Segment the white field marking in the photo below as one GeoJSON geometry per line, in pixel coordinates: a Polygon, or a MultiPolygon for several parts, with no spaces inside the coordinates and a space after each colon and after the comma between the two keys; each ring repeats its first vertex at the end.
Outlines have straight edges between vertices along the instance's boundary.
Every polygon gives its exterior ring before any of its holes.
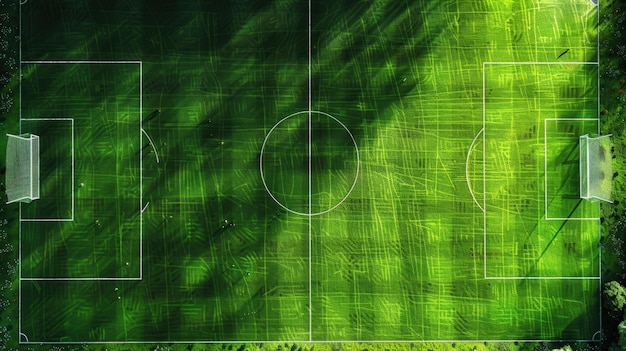
{"type": "MultiPolygon", "coordinates": [[[[19,42],[19,58],[20,62],[19,69],[19,107],[19,133],[22,134],[22,105],[23,107],[22,100],[22,63],[21,65],[22,59],[22,39],[19,42]]],[[[19,11],[19,36],[23,36],[22,25],[21,6],[19,6],[18,13],[19,11]]],[[[23,1],[25,2],[20,2],[20,5],[25,4],[27,0],[23,1]]]]}
{"type": "MultiPolygon", "coordinates": [[[[143,145],[143,139],[142,137],[143,125],[143,63],[139,61],[139,68],[140,72],[139,77],[140,78],[139,85],[140,97],[140,101],[138,122],[140,131],[139,132],[139,146],[143,145]]],[[[139,251],[140,279],[143,280],[143,211],[140,211],[139,216],[139,230],[140,242],[139,251]]],[[[141,209],[143,202],[143,158],[140,152],[139,156],[140,172],[139,208],[141,209]]]]}
{"type": "Polygon", "coordinates": [[[471,186],[469,174],[469,160],[470,156],[475,144],[479,137],[484,131],[483,127],[478,133],[473,140],[468,150],[467,156],[466,159],[466,179],[469,191],[472,198],[476,205],[481,209],[484,214],[485,210],[477,200],[474,194],[473,190],[471,186]]]}
{"type": "MultiPolygon", "coordinates": [[[[601,262],[599,269],[600,271],[598,277],[487,277],[487,227],[486,200],[486,148],[486,94],[485,65],[489,64],[496,65],[538,65],[561,64],[576,64],[599,65],[599,53],[598,55],[598,62],[483,62],[482,69],[483,111],[482,110],[483,118],[483,179],[484,199],[483,206],[484,210],[483,223],[484,230],[483,241],[483,252],[484,274],[484,279],[535,279],[539,280],[544,279],[568,279],[572,280],[579,279],[601,279],[601,262]]],[[[544,119],[544,150],[545,152],[545,136],[546,130],[545,126],[546,120],[574,120],[578,121],[585,120],[595,120],[599,122],[599,107],[598,109],[598,118],[548,118],[544,119]]],[[[581,218],[577,219],[571,218],[569,220],[598,220],[598,218],[581,218]]],[[[598,88],[598,102],[600,98],[599,95],[600,90],[598,88]]],[[[601,259],[601,250],[599,250],[599,259],[601,259]]],[[[544,168],[545,166],[545,160],[546,154],[544,153],[544,168]]],[[[544,196],[547,196],[547,192],[544,190],[544,196]]],[[[552,220],[565,220],[553,218],[552,220]]],[[[600,128],[598,122],[598,130],[600,128]]],[[[545,214],[547,216],[547,208],[545,214]]]]}
{"type": "Polygon", "coordinates": [[[548,171],[547,150],[547,121],[597,121],[599,126],[599,120],[596,118],[545,118],[544,121],[544,219],[547,220],[598,220],[600,217],[593,217],[587,218],[583,217],[559,218],[549,217],[548,212],[548,171]]]}
{"type": "Polygon", "coordinates": [[[344,198],[332,207],[324,211],[313,213],[306,213],[293,210],[280,203],[268,187],[265,178],[263,170],[263,155],[266,143],[273,131],[282,123],[289,118],[299,114],[308,113],[310,112],[308,111],[300,111],[291,114],[283,118],[272,127],[266,135],[261,148],[259,160],[260,172],[263,185],[270,197],[280,206],[287,211],[296,214],[306,216],[314,216],[327,213],[339,206],[348,198],[356,185],[358,179],[360,166],[360,159],[358,147],[354,137],[350,131],[341,121],[329,114],[321,111],[310,111],[311,113],[316,113],[324,115],[334,120],[344,128],[349,135],[355,147],[357,162],[355,176],[354,180],[350,188],[344,198]]]}
{"type": "Polygon", "coordinates": [[[564,221],[568,220],[577,221],[596,220],[599,220],[599,217],[593,217],[569,218],[557,218],[552,217],[548,218],[545,218],[546,221],[564,221]]]}
{"type": "Polygon", "coordinates": [[[29,60],[25,61],[21,61],[22,64],[141,64],[143,61],[104,61],[92,60],[94,61],[86,60],[53,60],[55,61],[47,60],[29,60]]]}
{"type": "MultiPolygon", "coordinates": [[[[597,31],[597,59],[598,65],[597,76],[598,88],[597,86],[598,98],[597,110],[598,124],[598,135],[600,135],[600,105],[601,107],[600,88],[600,66],[599,68],[600,60],[600,33],[599,29],[597,31]]],[[[598,289],[599,312],[600,330],[600,340],[602,340],[602,300],[602,289],[598,289]]],[[[602,281],[602,251],[601,247],[598,251],[599,253],[599,272],[600,280],[602,281]]],[[[597,21],[597,28],[600,28],[600,7],[596,5],[597,21]]],[[[601,241],[601,224],[598,220],[598,245],[601,241]]],[[[598,203],[598,213],[602,213],[600,211],[600,203],[598,203]]],[[[595,335],[591,339],[595,339],[595,335]]]]}
{"type": "Polygon", "coordinates": [[[591,179],[591,167],[589,167],[589,137],[587,137],[587,150],[585,150],[585,156],[587,159],[587,197],[589,197],[589,191],[591,187],[591,186],[589,183],[589,179],[591,179]]]}
{"type": "Polygon", "coordinates": [[[149,205],[150,203],[151,202],[147,202],[141,211],[141,213],[145,212],[145,211],[149,205]]]}
{"type": "Polygon", "coordinates": [[[71,218],[22,218],[21,217],[20,222],[71,222],[74,220],[71,218]]]}
{"type": "Polygon", "coordinates": [[[156,157],[156,162],[158,163],[160,162],[159,159],[158,153],[153,141],[152,140],[145,130],[142,127],[141,131],[145,134],[149,141],[152,147],[156,157]]]}
{"type": "MultiPolygon", "coordinates": [[[[600,93],[601,89],[600,84],[601,80],[600,73],[600,66],[599,68],[600,60],[600,40],[599,29],[597,31],[597,62],[598,66],[597,75],[597,80],[598,84],[597,89],[597,117],[599,121],[600,119],[600,108],[601,104],[600,93]]],[[[601,28],[600,27],[600,11],[599,7],[596,7],[597,17],[597,28],[601,28]]],[[[598,123],[598,135],[602,135],[600,133],[600,123],[598,123]]]]}
{"type": "MultiPolygon", "coordinates": [[[[462,343],[490,342],[494,343],[501,342],[554,342],[561,343],[584,342],[593,342],[593,339],[562,339],[558,340],[530,339],[504,339],[458,340],[449,339],[445,340],[416,340],[402,339],[400,340],[310,340],[289,340],[290,343],[359,343],[365,342],[370,343],[462,343]]],[[[247,344],[270,343],[276,343],[284,340],[230,340],[218,341],[212,340],[200,341],[196,340],[174,341],[170,340],[140,341],[91,341],[69,342],[41,342],[37,341],[25,342],[20,342],[20,344],[39,344],[43,343],[52,345],[57,344],[65,345],[88,344],[135,344],[156,343],[189,344],[247,344]]]]}
{"type": "MultiPolygon", "coordinates": [[[[22,313],[22,239],[22,228],[21,223],[18,226],[18,286],[18,333],[22,335],[22,321],[21,317],[22,313]]],[[[22,207],[20,202],[18,207],[19,215],[21,219],[22,207]]]]}
{"type": "Polygon", "coordinates": [[[601,339],[601,330],[597,331],[592,337],[592,340],[596,341],[600,341],[601,339]],[[599,335],[600,335],[600,338],[596,340],[596,336],[599,335]]]}
{"type": "MultiPolygon", "coordinates": [[[[582,163],[579,163],[579,174],[582,175],[584,171],[586,174],[587,179],[588,181],[589,180],[589,154],[588,147],[589,149],[588,142],[588,135],[584,135],[579,137],[579,154],[582,153],[583,149],[583,140],[585,140],[587,146],[585,151],[586,151],[585,155],[586,163],[586,170],[583,169],[583,167],[582,163]]],[[[586,198],[590,197],[589,196],[589,192],[590,188],[589,181],[588,182],[587,180],[585,195],[586,198]]],[[[579,186],[579,190],[580,192],[580,188],[579,186]]]]}
{"type": "MultiPolygon", "coordinates": [[[[18,266],[19,270],[18,293],[19,297],[18,304],[18,334],[26,338],[26,342],[22,342],[21,338],[19,338],[19,344],[39,344],[42,342],[30,342],[27,337],[22,331],[21,309],[22,303],[22,280],[128,280],[142,280],[143,272],[143,260],[142,216],[140,212],[140,278],[30,278],[22,278],[22,239],[21,241],[22,232],[21,223],[18,227],[18,231],[19,261],[18,266]]],[[[143,95],[142,88],[143,84],[142,69],[142,61],[96,61],[74,60],[66,60],[54,61],[42,60],[22,61],[22,47],[20,42],[19,54],[20,62],[20,83],[22,79],[22,64],[139,64],[140,70],[140,113],[139,121],[140,125],[139,140],[141,140],[142,131],[141,118],[143,103],[143,95]]],[[[72,191],[74,189],[74,172],[75,168],[74,161],[74,118],[34,118],[22,119],[22,84],[19,85],[19,100],[20,104],[19,115],[20,117],[19,130],[22,134],[22,120],[71,120],[72,126],[72,191]]],[[[19,214],[20,222],[50,222],[54,221],[65,222],[74,220],[74,192],[72,192],[72,219],[22,219],[22,213],[21,202],[19,206],[19,214]]],[[[142,159],[140,154],[140,210],[142,205],[142,159]]],[[[19,28],[20,36],[22,33],[22,26],[21,5],[19,11],[19,28]]],[[[74,344],[73,342],[60,342],[56,344],[74,344]]],[[[20,1],[20,5],[26,4],[28,0],[20,1]]],[[[76,344],[83,344],[86,342],[78,342],[76,344]]],[[[128,343],[126,342],[115,342],[118,343],[128,343]]]]}
{"type": "Polygon", "coordinates": [[[28,344],[29,340],[26,334],[25,334],[21,332],[19,332],[20,339],[22,336],[26,341],[28,344]]]}
{"type": "MultiPolygon", "coordinates": [[[[600,278],[600,281],[603,281],[602,272],[602,253],[603,249],[600,247],[598,249],[598,274],[600,278]]],[[[602,331],[602,295],[603,294],[602,289],[598,289],[599,312],[600,320],[600,331],[602,331]]],[[[601,239],[601,223],[599,219],[597,223],[598,227],[598,241],[597,245],[600,246],[601,239]]],[[[600,210],[600,205],[598,202],[598,210],[600,210]]],[[[602,338],[602,334],[601,332],[601,336],[602,338]]]]}
{"type": "MultiPolygon", "coordinates": [[[[18,223],[18,343],[22,342],[20,335],[26,335],[22,333],[22,284],[21,280],[22,276],[22,227],[21,223],[18,223]]],[[[20,62],[19,69],[19,133],[22,134],[22,65],[20,62]]],[[[19,35],[23,36],[22,25],[21,6],[18,7],[19,22],[19,35]]],[[[21,221],[22,215],[22,203],[20,202],[18,206],[18,217],[21,221]]],[[[22,61],[22,40],[20,40],[19,49],[19,60],[22,61]]],[[[26,342],[28,342],[28,338],[26,336],[26,342]]],[[[19,5],[22,5],[21,1],[19,5]]]]}
{"type": "Polygon", "coordinates": [[[597,121],[600,119],[598,118],[546,118],[543,120],[548,121],[597,121]]]}
{"type": "MultiPolygon", "coordinates": [[[[37,157],[37,163],[36,167],[37,171],[37,178],[40,179],[41,167],[40,157],[37,157]]],[[[37,155],[40,155],[40,147],[39,136],[37,136],[37,146],[36,144],[37,149],[36,151],[37,155]]],[[[40,184],[37,185],[38,193],[38,197],[37,197],[39,200],[41,188],[40,190],[40,184]]],[[[73,141],[73,137],[72,135],[72,139],[73,141]]],[[[72,212],[73,214],[73,210],[72,208],[72,212]]],[[[73,145],[72,148],[73,150],[73,145]]]]}
{"type": "Polygon", "coordinates": [[[39,218],[41,219],[33,218],[20,218],[20,222],[70,222],[74,221],[75,203],[75,145],[74,118],[69,117],[51,118],[25,118],[20,121],[20,126],[22,121],[62,121],[66,122],[69,121],[71,125],[71,214],[70,218],[61,218],[57,219],[39,218]]]}
{"type": "Polygon", "coordinates": [[[74,118],[68,117],[61,117],[57,118],[25,118],[21,120],[28,121],[39,121],[43,120],[48,121],[74,121],[74,118]]]}
{"type": "Polygon", "coordinates": [[[74,120],[72,117],[71,122],[71,217],[72,221],[74,220],[75,206],[75,139],[74,120]]]}
{"type": "Polygon", "coordinates": [[[536,276],[520,277],[506,276],[508,277],[487,277],[486,280],[598,280],[601,278],[598,276],[582,276],[578,277],[572,276],[564,276],[566,277],[558,276],[552,276],[540,277],[536,276]]]}
{"type": "Polygon", "coordinates": [[[313,337],[312,332],[312,214],[312,133],[312,41],[312,23],[311,0],[309,0],[308,3],[308,144],[309,151],[308,168],[308,198],[309,202],[308,211],[309,218],[308,235],[308,255],[309,301],[309,341],[312,341],[313,337]]]}
{"type": "Polygon", "coordinates": [[[482,70],[482,104],[483,134],[482,132],[483,138],[483,196],[483,226],[484,230],[483,241],[483,257],[484,279],[488,278],[487,277],[487,225],[486,202],[486,196],[487,192],[486,183],[486,119],[486,93],[485,70],[485,64],[483,61],[482,70]]]}
{"type": "Polygon", "coordinates": [[[31,140],[31,142],[29,144],[30,152],[29,150],[30,156],[29,154],[31,161],[31,172],[29,172],[30,174],[30,190],[29,192],[32,196],[33,192],[33,186],[34,184],[32,174],[33,162],[32,164],[33,152],[33,148],[32,137],[27,140],[31,140]]]}
{"type": "Polygon", "coordinates": [[[39,277],[22,277],[21,280],[24,281],[139,281],[143,279],[136,277],[91,277],[93,278],[87,277],[66,278],[62,277],[55,278],[39,277]]]}
{"type": "MultiPolygon", "coordinates": [[[[140,72],[140,83],[139,87],[140,93],[139,130],[139,140],[141,141],[143,131],[141,117],[143,106],[143,65],[142,61],[106,61],[96,60],[92,61],[84,60],[38,60],[22,61],[21,46],[20,44],[20,63],[23,64],[138,64],[140,72]]],[[[87,281],[100,280],[143,280],[143,252],[142,213],[141,211],[143,203],[142,194],[142,158],[139,154],[140,164],[140,201],[139,205],[140,213],[140,278],[21,278],[21,262],[20,265],[20,280],[83,280],[87,281]]],[[[21,83],[20,86],[20,134],[22,127],[21,120],[69,120],[72,124],[72,190],[75,188],[75,179],[74,140],[74,118],[32,118],[22,119],[21,98],[21,83]]],[[[20,206],[20,222],[66,222],[74,220],[75,201],[74,196],[74,191],[72,191],[72,215],[71,219],[21,219],[21,203],[20,206]]],[[[21,256],[21,224],[20,227],[20,238],[19,242],[20,250],[20,258],[21,256]]],[[[20,8],[20,34],[21,32],[21,6],[20,8]]],[[[20,316],[19,328],[21,332],[21,314],[20,316]]],[[[22,66],[20,64],[20,81],[21,79],[22,66]]],[[[21,289],[20,291],[20,311],[21,309],[21,289]]],[[[158,163],[158,156],[155,149],[155,153],[158,163]]]]}
{"type": "Polygon", "coordinates": [[[598,65],[598,62],[483,62],[483,65],[538,65],[598,65]]]}
{"type": "MultiPolygon", "coordinates": [[[[584,136],[580,136],[579,139],[579,158],[582,153],[583,151],[583,145],[582,141],[584,136]]],[[[580,177],[583,173],[583,165],[581,161],[580,163],[580,158],[579,161],[579,180],[580,178],[580,177]]],[[[579,185],[579,196],[581,196],[582,198],[580,182],[579,185]]],[[[587,194],[588,196],[588,191],[587,194]]]]}

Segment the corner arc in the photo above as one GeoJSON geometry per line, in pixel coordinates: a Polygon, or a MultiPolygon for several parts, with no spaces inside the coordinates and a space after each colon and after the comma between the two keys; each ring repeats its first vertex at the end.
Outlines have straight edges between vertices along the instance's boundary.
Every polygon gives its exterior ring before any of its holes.
{"type": "Polygon", "coordinates": [[[25,342],[22,342],[22,337],[25,341],[26,342],[24,343],[29,343],[29,340],[26,334],[21,332],[19,333],[20,339],[20,343],[23,343],[25,342]]]}
{"type": "Polygon", "coordinates": [[[602,337],[602,333],[600,329],[599,331],[595,332],[593,336],[592,337],[592,341],[601,341],[602,337]],[[597,338],[596,340],[596,336],[599,336],[598,340],[597,338]]]}

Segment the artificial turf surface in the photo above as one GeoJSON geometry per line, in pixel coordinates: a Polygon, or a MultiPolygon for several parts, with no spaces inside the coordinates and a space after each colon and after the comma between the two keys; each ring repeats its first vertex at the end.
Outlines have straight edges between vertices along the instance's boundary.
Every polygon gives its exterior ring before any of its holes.
{"type": "Polygon", "coordinates": [[[578,135],[597,130],[597,122],[546,122],[546,118],[597,118],[597,65],[482,65],[486,62],[553,62],[568,47],[562,62],[597,62],[597,10],[588,0],[561,1],[312,1],[310,15],[308,1],[29,1],[21,7],[22,61],[21,105],[23,118],[74,118],[75,177],[68,176],[68,122],[22,120],[22,131],[37,133],[48,147],[42,152],[42,200],[22,206],[22,218],[69,218],[68,201],[75,196],[72,222],[23,222],[21,229],[21,331],[32,342],[60,342],[416,340],[590,340],[599,329],[598,220],[546,222],[545,213],[598,217],[597,206],[576,201],[576,156],[563,151],[575,147],[578,135]],[[35,61],[134,61],[126,64],[82,63],[31,63],[35,61]],[[122,278],[128,280],[25,280],[29,278],[91,278],[122,278]],[[545,153],[544,137],[548,132],[555,146],[545,153]]]}

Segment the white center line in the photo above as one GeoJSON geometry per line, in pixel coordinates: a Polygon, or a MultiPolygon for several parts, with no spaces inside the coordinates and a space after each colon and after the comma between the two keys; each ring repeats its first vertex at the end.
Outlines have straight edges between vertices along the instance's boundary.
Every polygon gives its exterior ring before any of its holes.
{"type": "Polygon", "coordinates": [[[309,216],[308,241],[309,241],[308,246],[309,265],[308,269],[309,277],[309,341],[312,341],[312,277],[312,229],[312,149],[312,101],[311,97],[312,91],[311,86],[312,82],[311,65],[311,0],[309,0],[308,3],[308,147],[308,151],[309,155],[308,160],[308,168],[309,172],[308,183],[309,216]]]}

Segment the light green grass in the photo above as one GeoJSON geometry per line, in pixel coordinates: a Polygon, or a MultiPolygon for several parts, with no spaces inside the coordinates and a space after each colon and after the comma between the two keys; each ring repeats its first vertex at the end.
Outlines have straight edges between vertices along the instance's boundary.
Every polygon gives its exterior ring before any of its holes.
{"type": "Polygon", "coordinates": [[[598,134],[598,122],[582,119],[597,118],[597,67],[593,65],[485,65],[485,148],[486,195],[487,277],[597,277],[599,273],[598,246],[599,204],[580,200],[578,187],[578,136],[586,134],[598,134]],[[550,218],[590,218],[595,220],[574,221],[548,220],[550,218]],[[570,133],[559,133],[559,126],[566,131],[570,133]],[[565,149],[558,142],[568,145],[565,149]],[[573,120],[552,120],[560,118],[573,120]],[[564,152],[568,155],[560,156],[564,152]]]}

